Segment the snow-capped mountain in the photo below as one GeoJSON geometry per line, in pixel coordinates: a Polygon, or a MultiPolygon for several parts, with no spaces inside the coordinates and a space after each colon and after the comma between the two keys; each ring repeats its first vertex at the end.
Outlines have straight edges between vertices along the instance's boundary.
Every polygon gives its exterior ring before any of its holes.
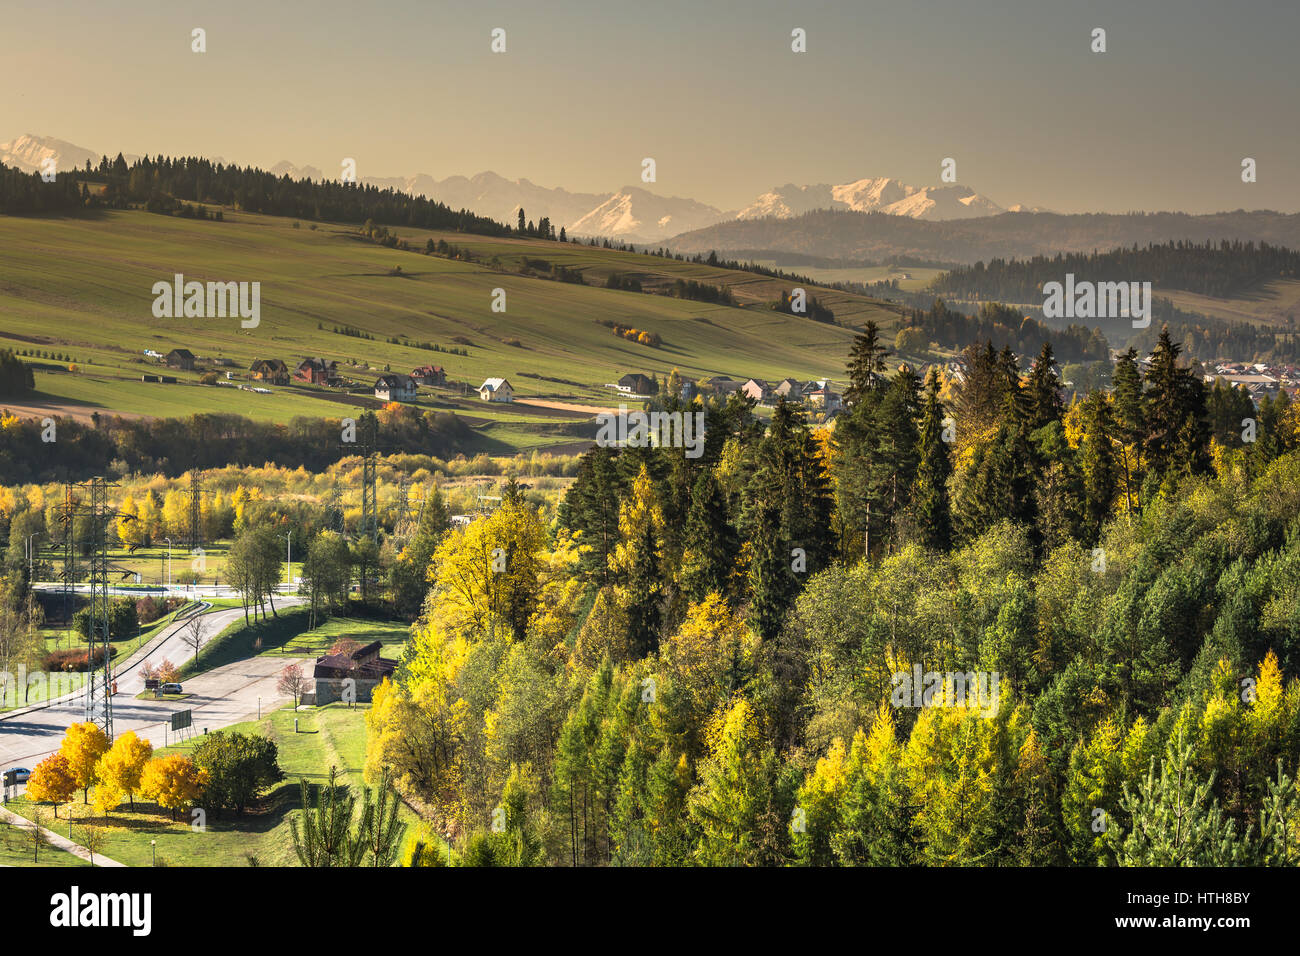
{"type": "MultiPolygon", "coordinates": [[[[598,236],[638,243],[651,243],[735,219],[792,218],[820,209],[878,212],[924,220],[950,220],[995,215],[1006,210],[967,187],[955,185],[915,187],[892,178],[868,178],[837,185],[784,185],[764,194],[738,212],[727,212],[689,198],[662,196],[638,186],[628,186],[613,193],[576,192],[538,185],[527,179],[510,180],[488,170],[469,177],[457,175],[440,180],[426,174],[403,176],[369,176],[363,167],[358,170],[362,183],[404,191],[513,225],[521,208],[533,223],[544,217],[576,237],[598,236]]],[[[59,139],[28,134],[0,145],[0,162],[28,172],[37,172],[47,157],[54,157],[60,171],[99,163],[100,153],[59,139]]],[[[337,178],[342,170],[295,164],[285,159],[268,168],[273,175],[318,181],[337,178]]]]}
{"type": "MultiPolygon", "coordinates": [[[[24,134],[9,142],[0,144],[0,163],[28,173],[40,172],[44,161],[51,156],[56,160],[56,171],[62,172],[84,167],[87,160],[97,167],[103,154],[53,137],[24,134]]],[[[130,162],[139,157],[126,154],[125,159],[130,162]]]]}
{"type": "Polygon", "coordinates": [[[735,216],[688,198],[660,196],[638,187],[627,186],[610,196],[585,215],[568,226],[569,232],[579,236],[602,236],[644,241],[657,241],[679,233],[715,224],[735,216]]]}
{"type": "Polygon", "coordinates": [[[738,214],[738,219],[755,219],[770,216],[790,218],[818,209],[847,210],[863,212],[879,212],[926,220],[943,220],[995,215],[1004,211],[1001,207],[965,186],[953,185],[914,187],[892,178],[869,178],[841,185],[785,185],[762,195],[738,214]]]}

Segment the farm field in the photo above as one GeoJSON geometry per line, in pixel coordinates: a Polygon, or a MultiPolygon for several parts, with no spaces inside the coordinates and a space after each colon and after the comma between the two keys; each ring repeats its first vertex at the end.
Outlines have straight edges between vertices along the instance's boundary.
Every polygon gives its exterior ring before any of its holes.
{"type": "Polygon", "coordinates": [[[1300,279],[1276,279],[1261,284],[1250,291],[1229,299],[1224,299],[1175,290],[1157,290],[1156,294],[1169,299],[1180,309],[1197,312],[1232,322],[1244,322],[1271,327],[1294,328],[1296,320],[1300,318],[1300,279]]]}
{"type": "Polygon", "coordinates": [[[442,365],[449,376],[449,389],[421,389],[417,404],[461,414],[483,434],[484,449],[503,453],[574,441],[559,426],[591,420],[588,414],[571,410],[510,408],[480,401],[470,390],[492,375],[509,378],[518,398],[607,407],[618,403],[607,384],[630,370],[664,377],[675,367],[686,376],[841,377],[853,327],[870,317],[891,329],[898,317],[873,300],[815,287],[808,291],[836,311],[836,325],[776,313],[767,306],[789,283],[741,272],[576,244],[397,230],[414,248],[444,238],[501,268],[382,247],[344,226],[299,224],[287,219],[230,211],[224,222],[198,221],[131,211],[104,211],[87,218],[0,218],[1,346],[35,353],[37,394],[24,399],[20,411],[171,417],[219,411],[280,423],[298,416],[339,417],[381,404],[371,396],[294,384],[260,394],[225,385],[199,385],[200,372],[168,370],[142,353],[187,347],[224,380],[238,383],[256,358],[281,358],[293,368],[306,355],[338,360],[344,377],[366,385],[386,370],[405,372],[424,364],[442,365]],[[170,319],[153,316],[153,284],[178,274],[196,280],[261,282],[261,318],[257,328],[242,329],[238,318],[170,319]],[[665,287],[680,278],[728,286],[742,308],[600,288],[611,272],[638,277],[648,288],[665,287]],[[584,286],[510,273],[527,259],[581,271],[591,284],[584,286]],[[660,335],[663,347],[653,348],[626,340],[600,322],[611,322],[660,335]],[[174,374],[176,384],[143,383],[142,374],[174,374]],[[506,311],[492,312],[493,289],[505,290],[506,311]],[[342,332],[364,328],[365,337],[342,332]]]}

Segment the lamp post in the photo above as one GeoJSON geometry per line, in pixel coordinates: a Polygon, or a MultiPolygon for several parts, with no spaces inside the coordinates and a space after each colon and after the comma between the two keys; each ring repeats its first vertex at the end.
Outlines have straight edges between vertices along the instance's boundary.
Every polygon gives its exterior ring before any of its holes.
{"type": "Polygon", "coordinates": [[[169,596],[171,589],[171,552],[172,542],[169,537],[164,539],[167,544],[167,589],[169,596]]]}
{"type": "Polygon", "coordinates": [[[46,535],[45,531],[37,531],[28,535],[26,541],[26,547],[29,565],[29,582],[32,576],[32,570],[34,555],[34,549],[32,545],[33,538],[37,536],[46,535]]]}
{"type": "Polygon", "coordinates": [[[292,558],[291,545],[293,530],[291,527],[284,537],[286,538],[287,548],[288,582],[289,588],[291,590],[293,581],[292,570],[292,558]]]}
{"type": "Polygon", "coordinates": [[[156,839],[151,839],[151,865],[156,866],[156,839]]]}

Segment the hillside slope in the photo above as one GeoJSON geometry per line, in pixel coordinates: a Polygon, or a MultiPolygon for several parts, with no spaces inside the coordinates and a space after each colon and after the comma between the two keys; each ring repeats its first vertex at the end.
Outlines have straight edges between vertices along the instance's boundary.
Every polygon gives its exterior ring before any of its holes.
{"type": "MultiPolygon", "coordinates": [[[[310,224],[228,211],[224,222],[200,221],[130,211],[106,211],[87,218],[0,218],[0,347],[70,355],[78,372],[36,372],[42,400],[110,412],[165,416],[203,410],[226,411],[283,422],[298,414],[337,416],[360,401],[333,391],[293,386],[258,395],[227,387],[199,387],[194,373],[178,373],[179,387],[140,382],[140,376],[160,370],[143,352],[187,348],[197,356],[232,360],[235,379],[257,358],[281,358],[292,367],[311,354],[339,360],[346,376],[365,383],[388,367],[401,373],[423,364],[443,365],[452,381],[474,387],[490,375],[508,377],[519,396],[610,405],[616,401],[605,385],[630,370],[665,376],[673,367],[690,376],[842,377],[852,330],[773,312],[766,304],[793,284],[746,273],[574,244],[398,231],[416,249],[429,238],[447,240],[501,268],[388,248],[363,239],[350,227],[310,224]],[[237,318],[154,318],[152,286],[179,273],[198,281],[261,282],[261,324],[244,330],[237,318]],[[610,272],[640,275],[648,288],[682,279],[729,285],[742,308],[598,288],[610,272]],[[504,272],[526,259],[542,259],[583,272],[593,285],[583,286],[504,272]],[[664,345],[655,349],[620,338],[603,321],[657,333],[664,345]],[[506,292],[506,312],[492,312],[493,289],[506,292]],[[465,350],[465,356],[418,347],[421,342],[465,350]],[[334,333],[334,328],[362,330],[369,338],[334,333]]],[[[837,311],[837,321],[855,326],[869,316],[892,328],[898,317],[867,298],[809,288],[837,311]]],[[[447,403],[494,420],[524,412],[447,395],[447,403]]]]}

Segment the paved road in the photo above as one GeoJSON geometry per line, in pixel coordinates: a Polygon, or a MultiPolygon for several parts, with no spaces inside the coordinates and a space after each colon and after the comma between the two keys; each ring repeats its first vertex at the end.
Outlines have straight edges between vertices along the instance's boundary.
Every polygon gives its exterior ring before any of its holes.
{"type": "MultiPolygon", "coordinates": [[[[139,665],[146,659],[156,664],[166,658],[179,665],[194,654],[182,644],[182,624],[168,629],[117,668],[118,693],[113,699],[114,733],[132,730],[158,748],[174,736],[167,729],[172,712],[192,709],[195,732],[212,731],[256,716],[260,705],[264,714],[291,698],[275,690],[279,672],[288,664],[302,659],[274,654],[231,663],[183,681],[187,699],[179,701],[136,700],[134,695],[144,690],[139,665]]],[[[78,694],[42,709],[0,714],[0,768],[18,765],[31,767],[58,749],[66,726],[84,719],[84,699],[78,694]]],[[[240,608],[205,614],[208,624],[204,643],[244,614],[240,608]]]]}

